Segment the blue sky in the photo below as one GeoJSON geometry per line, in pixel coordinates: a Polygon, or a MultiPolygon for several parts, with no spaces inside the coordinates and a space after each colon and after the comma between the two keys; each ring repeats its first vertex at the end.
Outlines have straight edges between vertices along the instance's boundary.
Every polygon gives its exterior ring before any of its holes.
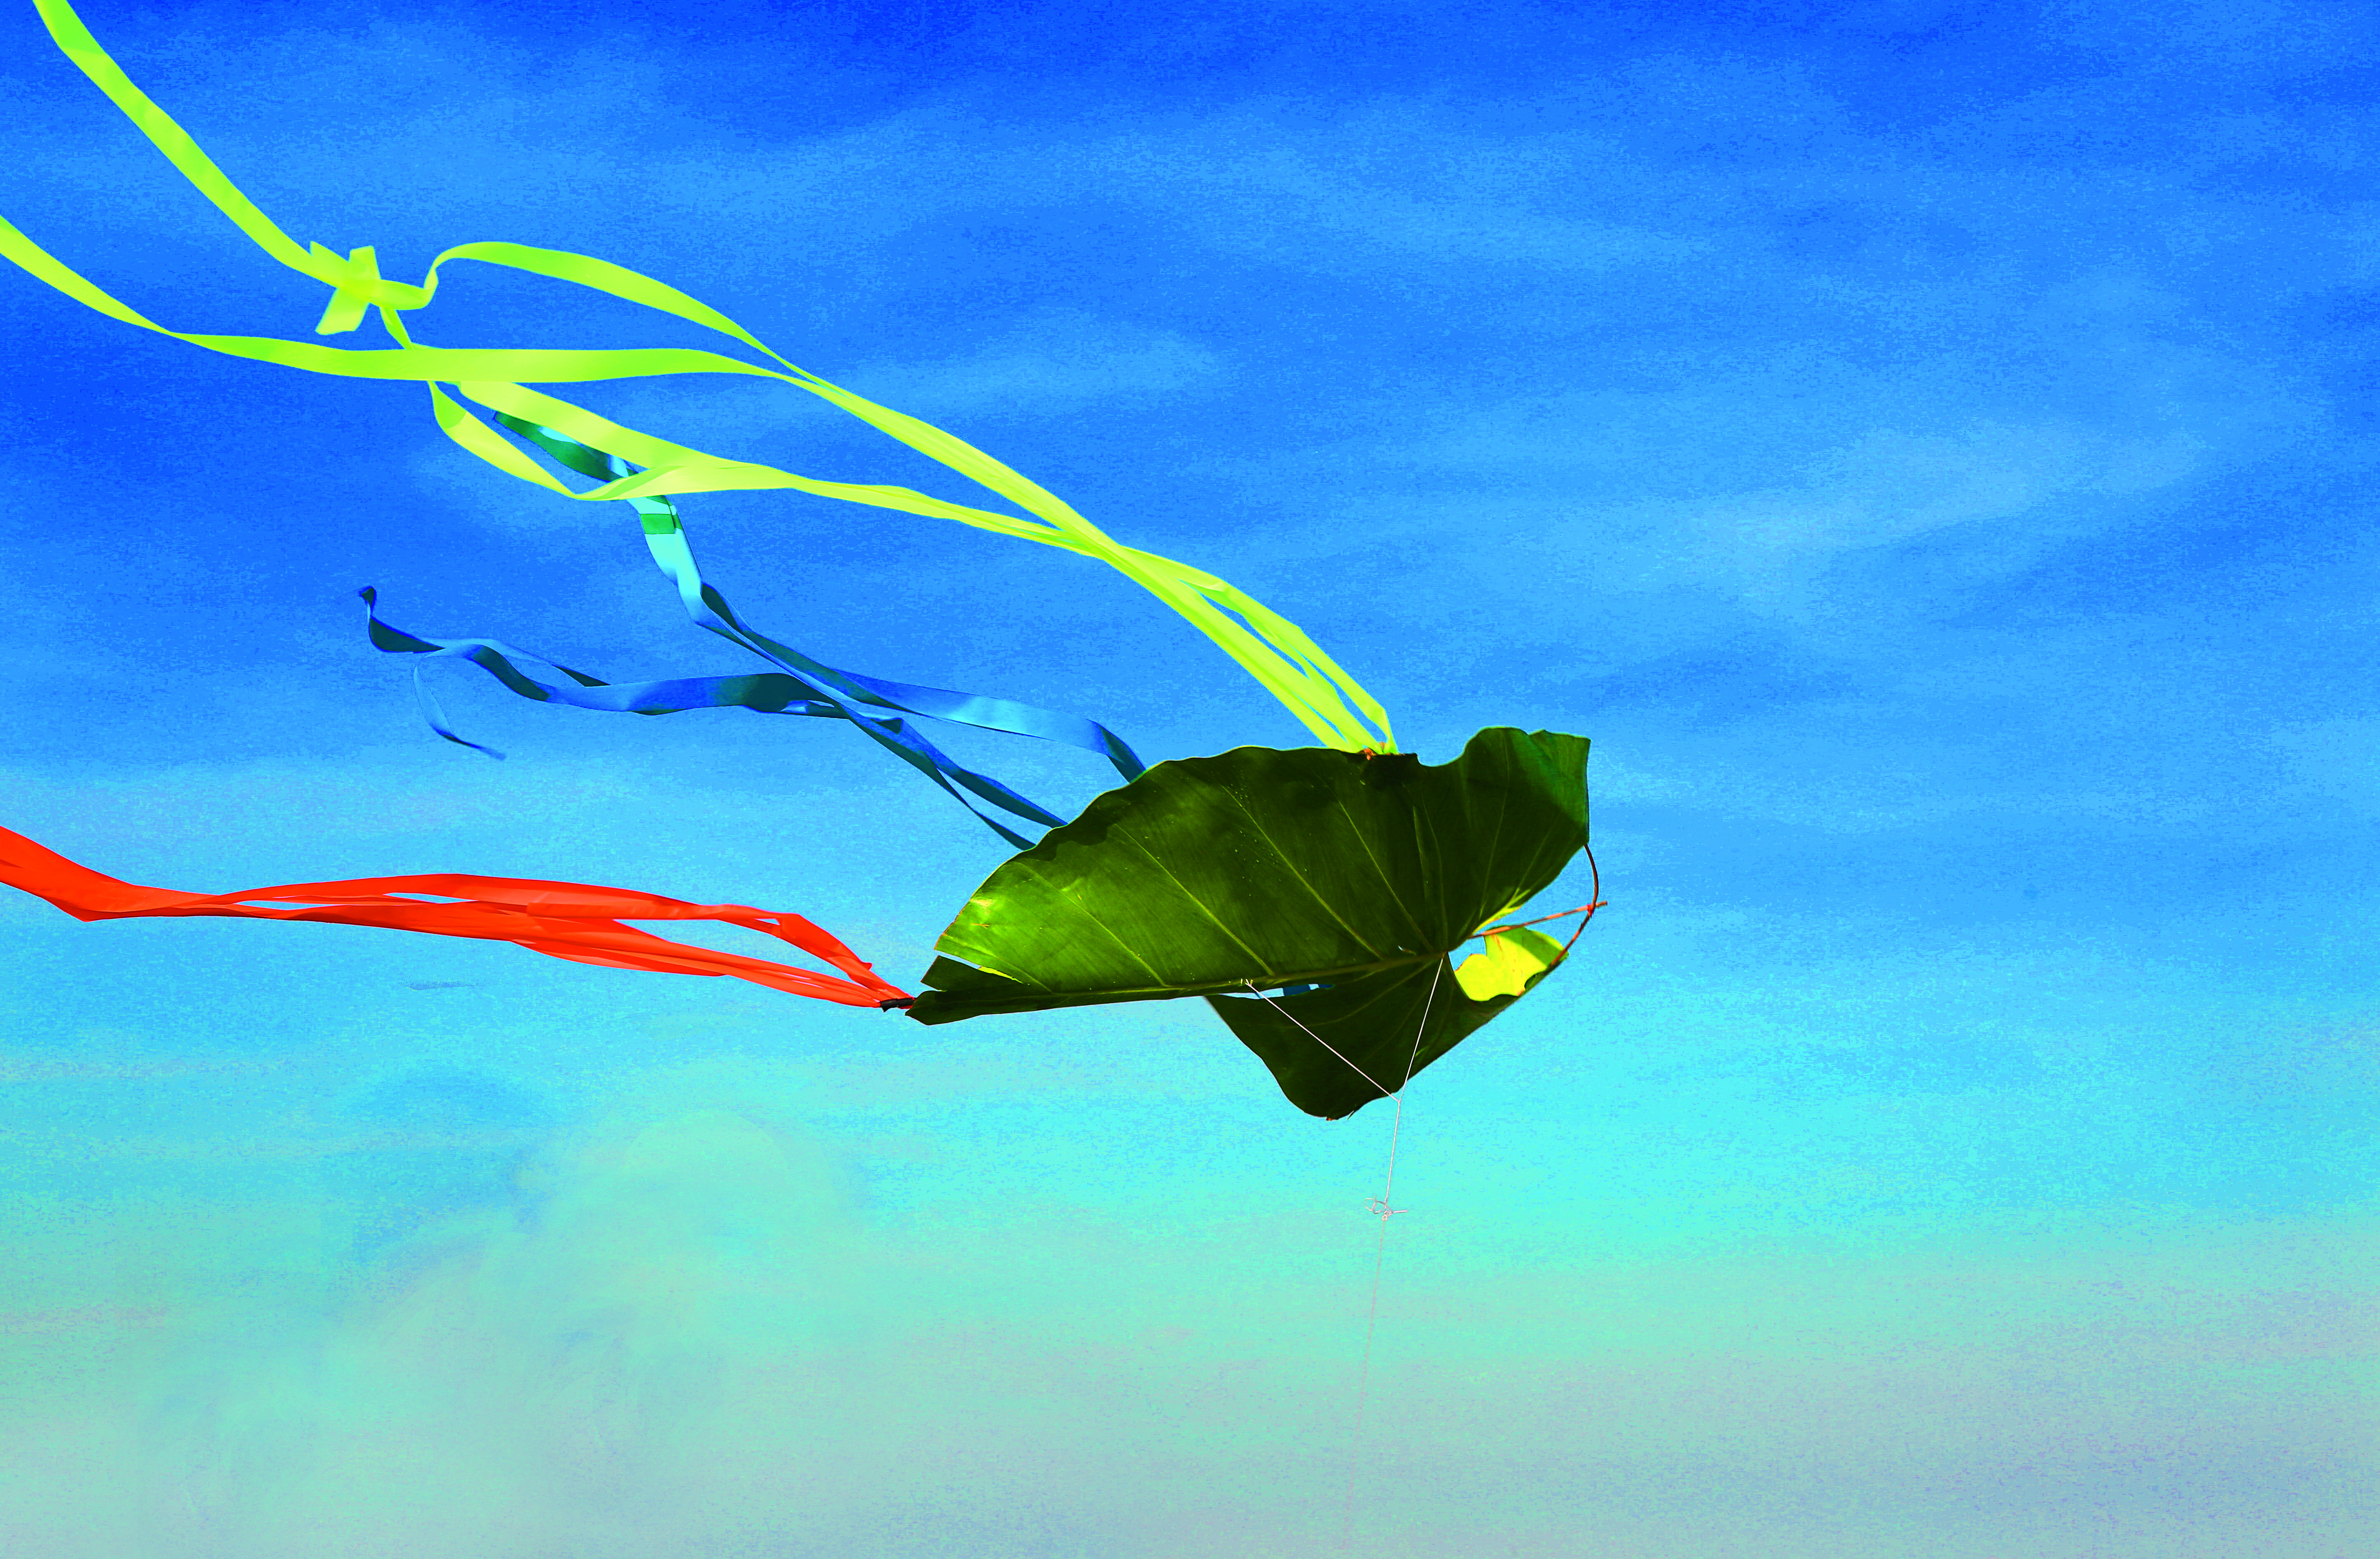
{"type": "MultiPolygon", "coordinates": [[[[1571,964],[1407,1094],[1355,1484],[1354,1544],[1371,1555],[1626,1559],[2348,1559],[2375,1530],[2374,874],[2380,710],[2370,674],[2380,23],[2347,5],[838,6],[90,6],[85,22],[284,229],[413,275],[449,244],[499,238],[600,255],[692,291],[807,368],[978,443],[1132,543],[1210,568],[1299,622],[1378,695],[1427,761],[1500,723],[1585,734],[1608,899],[1571,964]]],[[[30,1559],[937,1554],[1194,1559],[1338,1551],[1389,1120],[1302,1116],[1197,1003],[938,1027],[758,991],[371,930],[191,920],[80,924],[16,894],[0,914],[0,1548],[30,1559]]],[[[0,748],[0,822],[114,876],[195,891],[406,871],[552,876],[807,913],[913,990],[942,924],[1004,852],[994,835],[846,728],[718,710],[641,720],[532,705],[446,666],[436,690],[481,758],[421,727],[401,664],[367,646],[356,587],[415,633],[499,638],[616,680],[757,670],[688,623],[624,509],[564,503],[476,464],[438,433],[418,392],[241,363],[113,323],[13,271],[0,281],[15,499],[0,520],[0,648],[19,688],[0,748]]],[[[1262,690],[1135,587],[1086,561],[930,519],[753,493],[684,502],[705,569],[749,622],[836,665],[1087,713],[1155,760],[1304,739],[1262,690]]],[[[28,5],[0,15],[0,213],[118,296],[176,329],[308,338],[323,291],[249,246],[59,56],[28,5]]],[[[975,498],[963,481],[782,385],[686,378],[581,386],[570,397],[658,435],[811,474],[975,498]]],[[[457,263],[415,335],[446,346],[712,346],[714,336],[572,287],[457,263]]],[[[1096,758],[988,737],[952,749],[1068,812],[1102,786],[1096,758]]]]}

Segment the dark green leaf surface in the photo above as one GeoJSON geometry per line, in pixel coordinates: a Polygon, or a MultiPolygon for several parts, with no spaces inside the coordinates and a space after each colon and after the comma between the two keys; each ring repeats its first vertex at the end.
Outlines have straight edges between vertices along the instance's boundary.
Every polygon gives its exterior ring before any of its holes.
{"type": "Polygon", "coordinates": [[[1500,727],[1479,731],[1454,762],[1430,767],[1413,756],[1255,748],[1159,764],[995,871],[943,934],[911,1017],[933,1024],[995,1013],[1201,994],[1270,1069],[1291,1101],[1310,1114],[1337,1118],[1397,1088],[1518,997],[1473,1002],[1459,989],[1446,956],[1479,928],[1550,883],[1586,840],[1585,738],[1500,727]],[[1331,988],[1264,1001],[1245,993],[1303,983],[1331,988]]]}

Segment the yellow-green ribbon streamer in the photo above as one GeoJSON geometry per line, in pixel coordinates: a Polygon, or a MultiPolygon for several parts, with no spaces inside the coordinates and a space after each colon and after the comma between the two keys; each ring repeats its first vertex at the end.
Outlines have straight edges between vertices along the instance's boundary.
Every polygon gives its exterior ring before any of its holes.
{"type": "Polygon", "coordinates": [[[1385,710],[1298,627],[1231,585],[1199,569],[1119,543],[1052,493],[954,435],[820,379],[785,359],[724,315],[670,286],[592,256],[496,241],[458,245],[437,255],[419,286],[382,277],[370,246],[341,255],[318,243],[302,249],[246,197],[184,130],[129,80],[64,0],[34,0],[55,43],[199,191],[273,258],[334,288],[315,334],[347,334],[373,309],[398,348],[357,350],[270,337],[180,333],[148,319],[53,257],[0,217],[0,254],[65,294],[112,318],[217,352],[325,374],[425,383],[438,424],[461,446],[510,474],[577,501],[781,488],[958,522],[1106,561],[1181,614],[1268,688],[1324,744],[1346,750],[1396,750],[1385,710]],[[584,408],[524,387],[524,383],[574,383],[683,373],[729,373],[776,379],[818,396],[1026,510],[1034,519],[951,503],[904,487],[819,481],[760,464],[727,459],[625,428],[584,408]],[[611,350],[457,349],[414,345],[399,315],[429,305],[447,260],[477,260],[589,287],[722,332],[781,364],[785,372],[692,347],[611,350]],[[572,492],[450,396],[442,384],[491,409],[535,421],[577,442],[649,469],[584,493],[572,492]]]}

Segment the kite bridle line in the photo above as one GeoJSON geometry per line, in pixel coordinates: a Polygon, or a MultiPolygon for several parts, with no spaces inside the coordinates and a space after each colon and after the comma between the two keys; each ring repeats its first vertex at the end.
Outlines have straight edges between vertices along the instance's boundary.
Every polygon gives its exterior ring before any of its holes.
{"type": "Polygon", "coordinates": [[[1321,1044],[1378,1090],[1382,1097],[1390,1097],[1390,1093],[1353,1061],[1287,1011],[1269,994],[1257,987],[1253,981],[1245,981],[1249,992],[1271,1005],[1296,1027],[1321,1044]]]}
{"type": "Polygon", "coordinates": [[[839,387],[790,362],[725,315],[667,284],[595,257],[505,242],[464,243],[437,254],[419,286],[383,278],[369,245],[343,256],[319,243],[302,249],[237,189],[186,132],[128,78],[65,0],[33,0],[53,40],[193,187],[273,259],[334,289],[314,334],[347,334],[373,311],[398,349],[361,351],[269,337],[182,333],[152,322],[70,269],[0,218],[0,254],[47,284],[109,317],[217,352],[336,376],[419,382],[430,391],[435,421],[455,443],[509,474],[580,502],[690,493],[784,489],[940,518],[1058,547],[1106,562],[1163,601],[1251,674],[1326,746],[1344,750],[1395,750],[1385,709],[1296,626],[1214,575],[1118,542],[1046,489],[944,431],[839,387]],[[902,487],[818,481],[760,464],[727,459],[648,435],[523,385],[677,374],[724,373],[777,379],[825,400],[1025,509],[1034,519],[950,503],[902,487]],[[413,343],[399,314],[430,305],[446,261],[475,260],[584,286],[725,334],[780,364],[784,371],[691,347],[586,351],[440,348],[413,343]],[[531,420],[589,447],[648,469],[581,493],[563,486],[446,393],[444,384],[491,410],[531,420]]]}

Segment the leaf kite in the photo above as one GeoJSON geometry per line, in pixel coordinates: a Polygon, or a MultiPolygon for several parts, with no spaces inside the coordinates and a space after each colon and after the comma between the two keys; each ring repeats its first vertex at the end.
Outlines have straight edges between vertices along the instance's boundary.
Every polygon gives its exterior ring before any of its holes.
{"type": "Polygon", "coordinates": [[[929,1024],[995,1013],[1203,994],[1301,1109],[1333,1118],[1397,1090],[1407,1078],[1516,1000],[1555,960],[1542,961],[1515,992],[1497,992],[1482,968],[1447,981],[1447,957],[1482,925],[1547,887],[1585,842],[1585,739],[1494,727],[1477,734],[1456,761],[1433,769],[1413,758],[1254,748],[1160,764],[1137,781],[1096,798],[1081,816],[996,870],[945,932],[911,1016],[929,1024]],[[1280,999],[1247,1000],[1266,988],[1320,987],[1280,999]]]}
{"type": "MultiPolygon", "coordinates": [[[[330,375],[421,383],[442,431],[491,466],[577,502],[626,501],[694,622],[769,663],[770,671],[613,684],[486,639],[423,639],[384,622],[364,589],[370,640],[384,652],[470,660],[521,697],[643,715],[719,706],[844,720],[941,786],[1021,850],[985,881],[940,938],[924,994],[913,998],[799,916],[565,883],[441,874],[307,883],[208,896],[126,884],[0,829],[0,879],[84,920],[197,915],[331,921],[492,940],[601,967],[732,977],[844,1005],[903,1008],[929,1025],[993,1014],[1201,995],[1306,1113],[1334,1119],[1386,1096],[1535,987],[1570,951],[1537,931],[1495,923],[1548,886],[1586,844],[1585,739],[1500,727],[1478,732],[1455,761],[1433,767],[1397,750],[1385,710],[1297,627],[1211,574],[1118,542],[1045,489],[949,433],[808,373],[709,306],[657,280],[589,256],[508,243],[465,243],[438,254],[419,286],[381,277],[372,248],[298,247],[106,55],[65,0],[33,0],[54,41],[198,190],[274,260],[334,289],[314,334],[349,334],[373,311],[396,347],[378,350],[167,329],[115,298],[0,219],[0,254],[47,284],[115,320],[227,355],[330,375]],[[1323,746],[1286,750],[1252,747],[1150,767],[1101,724],[1019,703],[866,676],[820,663],[747,627],[698,570],[673,495],[772,488],[949,519],[1105,561],[1174,609],[1272,692],[1323,746]],[[687,373],[771,377],[820,397],[1015,505],[1025,516],[967,506],[900,487],[821,481],[655,438],[524,385],[687,373]],[[498,264],[596,289],[722,332],[779,366],[682,347],[586,351],[436,347],[414,341],[401,316],[429,307],[448,260],[498,264]],[[920,718],[1038,737],[1101,754],[1125,780],[1069,822],[947,757],[910,724],[920,718]],[[717,920],[763,932],[825,961],[846,978],[670,942],[618,923],[624,920],[717,920]],[[506,430],[600,486],[574,492],[504,435],[506,430]],[[995,813],[1052,828],[1037,845],[995,813]],[[1453,968],[1449,956],[1475,938],[1485,947],[1453,968]]],[[[415,686],[433,731],[465,747],[420,687],[415,686]]]]}

